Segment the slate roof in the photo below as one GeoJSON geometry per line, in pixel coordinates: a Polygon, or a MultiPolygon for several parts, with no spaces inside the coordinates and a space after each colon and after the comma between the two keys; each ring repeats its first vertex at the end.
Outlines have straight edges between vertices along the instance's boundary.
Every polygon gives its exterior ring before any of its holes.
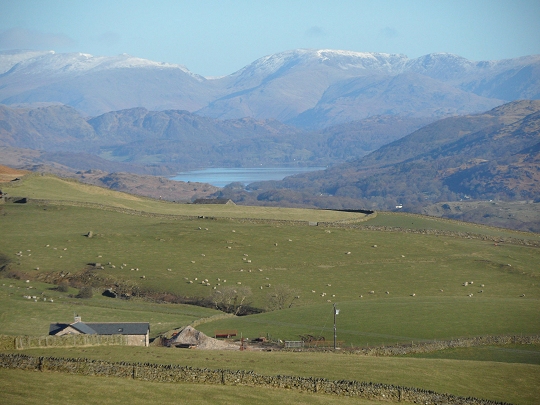
{"type": "Polygon", "coordinates": [[[122,322],[118,323],[90,323],[77,322],[72,324],[58,323],[50,324],[49,335],[54,335],[70,326],[84,334],[113,335],[113,334],[128,335],[145,335],[150,331],[149,323],[122,322]]]}

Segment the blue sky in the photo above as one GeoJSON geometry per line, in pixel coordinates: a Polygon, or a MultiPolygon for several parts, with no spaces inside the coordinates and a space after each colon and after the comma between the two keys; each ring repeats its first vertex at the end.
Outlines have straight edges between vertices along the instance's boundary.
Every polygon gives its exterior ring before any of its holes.
{"type": "Polygon", "coordinates": [[[287,0],[251,1],[239,0],[146,1],[130,0],[0,0],[0,50],[15,49],[38,49],[62,52],[80,52],[106,56],[124,53],[157,61],[182,64],[193,72],[206,76],[226,75],[234,72],[262,56],[296,48],[325,48],[367,52],[402,53],[412,58],[434,52],[449,52],[474,60],[494,60],[540,53],[540,0],[433,0],[429,1],[401,0],[357,1],[347,0],[287,0]]]}

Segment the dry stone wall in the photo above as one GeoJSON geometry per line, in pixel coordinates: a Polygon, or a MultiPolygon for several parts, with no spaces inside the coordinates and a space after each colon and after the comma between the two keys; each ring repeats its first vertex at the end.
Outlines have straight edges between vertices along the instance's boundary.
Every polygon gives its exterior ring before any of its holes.
{"type": "Polygon", "coordinates": [[[90,346],[117,345],[133,345],[129,335],[91,335],[81,334],[77,335],[73,334],[72,335],[54,336],[12,336],[0,335],[0,350],[18,350],[34,348],[61,347],[90,346]]]}
{"type": "Polygon", "coordinates": [[[372,400],[418,403],[429,405],[455,404],[460,405],[503,405],[507,403],[468,397],[460,397],[448,394],[442,394],[427,390],[383,384],[345,380],[335,381],[319,378],[288,376],[271,376],[263,375],[250,371],[218,369],[206,369],[169,365],[142,363],[109,362],[98,360],[45,357],[33,357],[20,354],[0,354],[0,367],[10,369],[18,369],[48,372],[58,372],[91,376],[103,376],[125,378],[156,382],[183,383],[194,383],[239,386],[268,387],[294,390],[303,392],[356,397],[372,400]]]}

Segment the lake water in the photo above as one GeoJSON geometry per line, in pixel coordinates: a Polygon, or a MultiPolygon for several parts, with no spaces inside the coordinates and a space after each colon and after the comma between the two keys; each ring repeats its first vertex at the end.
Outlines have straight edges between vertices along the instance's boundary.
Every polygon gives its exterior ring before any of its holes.
{"type": "Polygon", "coordinates": [[[218,187],[223,187],[233,182],[240,182],[246,185],[257,181],[280,180],[288,176],[308,172],[327,169],[324,167],[262,167],[258,168],[209,168],[201,170],[182,172],[171,178],[172,180],[188,182],[187,181],[208,183],[218,187]]]}

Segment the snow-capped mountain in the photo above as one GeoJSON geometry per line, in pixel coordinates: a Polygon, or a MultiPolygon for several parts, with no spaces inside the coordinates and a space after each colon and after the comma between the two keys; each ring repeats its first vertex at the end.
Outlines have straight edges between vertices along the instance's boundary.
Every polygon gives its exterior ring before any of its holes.
{"type": "Polygon", "coordinates": [[[435,53],[412,59],[400,54],[370,53],[324,49],[297,49],[263,57],[227,76],[210,80],[189,71],[185,66],[147,60],[124,54],[112,57],[94,56],[82,53],[57,53],[50,51],[16,51],[0,52],[0,103],[9,105],[31,103],[61,103],[69,105],[88,115],[94,116],[105,112],[135,107],[144,107],[151,110],[182,109],[218,119],[231,119],[249,116],[258,119],[271,118],[309,128],[318,128],[364,118],[378,114],[436,118],[450,115],[482,111],[511,100],[540,98],[540,55],[497,61],[472,61],[449,53],[435,53]]]}

